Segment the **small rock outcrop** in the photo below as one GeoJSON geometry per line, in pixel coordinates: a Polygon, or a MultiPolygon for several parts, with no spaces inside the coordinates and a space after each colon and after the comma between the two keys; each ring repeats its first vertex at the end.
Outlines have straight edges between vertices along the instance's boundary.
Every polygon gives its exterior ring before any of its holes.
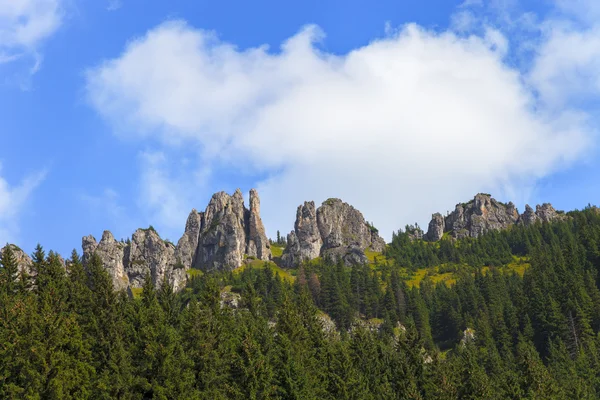
{"type": "Polygon", "coordinates": [[[555,210],[548,202],[537,206],[535,212],[528,204],[524,213],[520,215],[512,201],[506,204],[496,200],[489,195],[480,193],[475,196],[470,202],[457,204],[454,211],[445,217],[438,213],[433,215],[424,239],[430,241],[439,241],[446,232],[456,239],[461,239],[467,237],[477,237],[489,231],[506,229],[515,224],[521,224],[530,225],[538,221],[547,222],[567,218],[564,214],[555,210]]]}
{"type": "Polygon", "coordinates": [[[298,206],[297,211],[294,229],[287,237],[287,245],[282,256],[282,264],[287,267],[297,266],[301,261],[314,259],[320,256],[321,249],[323,242],[317,223],[317,213],[314,201],[310,201],[298,206]]]}
{"type": "Polygon", "coordinates": [[[0,249],[0,255],[4,252],[5,247],[9,246],[11,248],[12,252],[17,264],[18,268],[19,274],[24,271],[29,275],[33,274],[31,268],[33,263],[31,258],[19,247],[13,244],[8,244],[1,248],[0,249]]]}
{"type": "Polygon", "coordinates": [[[149,273],[156,287],[160,286],[165,278],[169,279],[169,283],[175,290],[179,290],[185,285],[186,279],[185,269],[182,264],[177,264],[175,257],[175,246],[171,243],[160,238],[159,234],[152,228],[147,229],[139,229],[132,235],[131,242],[126,253],[127,271],[130,283],[134,287],[142,287],[146,276],[149,273]]]}
{"type": "Polygon", "coordinates": [[[473,200],[465,204],[458,204],[455,209],[445,220],[445,231],[451,232],[454,237],[458,239],[466,237],[477,237],[490,230],[496,230],[505,229],[518,221],[519,215],[513,203],[505,204],[497,201],[488,194],[480,194],[475,195],[473,200]]]}
{"type": "Polygon", "coordinates": [[[193,267],[194,262],[198,245],[199,237],[203,224],[204,213],[196,211],[196,209],[192,209],[187,220],[184,233],[178,242],[175,251],[176,265],[182,265],[185,270],[193,267]]]}
{"type": "Polygon", "coordinates": [[[94,253],[98,255],[108,273],[112,279],[115,290],[125,290],[129,285],[129,277],[125,270],[126,261],[125,255],[127,244],[116,240],[110,231],[104,231],[100,242],[98,244],[95,238],[90,235],[83,238],[82,243],[83,255],[82,259],[85,266],[88,263],[94,253]]]}
{"type": "Polygon", "coordinates": [[[292,267],[298,265],[301,261],[313,259],[319,256],[330,258],[335,261],[341,260],[348,265],[353,265],[368,262],[364,253],[365,249],[381,252],[385,247],[385,242],[374,227],[366,222],[360,211],[336,198],[326,200],[316,211],[314,202],[306,202],[298,208],[294,230],[288,236],[288,244],[282,257],[283,266],[292,267]]]}
{"type": "Polygon", "coordinates": [[[428,230],[425,236],[426,240],[431,241],[436,241],[441,240],[444,233],[445,223],[443,216],[439,213],[432,214],[432,218],[428,226],[428,230]]]}
{"type": "Polygon", "coordinates": [[[257,192],[255,189],[251,189],[249,195],[249,210],[247,211],[248,217],[247,225],[248,227],[246,255],[262,260],[268,260],[271,256],[270,243],[266,236],[265,229],[260,216],[260,200],[257,192]]]}

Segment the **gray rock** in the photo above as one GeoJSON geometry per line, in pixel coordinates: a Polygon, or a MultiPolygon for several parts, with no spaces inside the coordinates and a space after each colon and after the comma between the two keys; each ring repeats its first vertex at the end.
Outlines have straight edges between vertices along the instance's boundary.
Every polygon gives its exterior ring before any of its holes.
{"type": "Polygon", "coordinates": [[[445,232],[449,232],[451,236],[457,239],[468,237],[477,237],[489,231],[506,229],[515,224],[531,225],[539,221],[546,222],[568,218],[564,213],[557,211],[548,203],[536,206],[536,212],[527,204],[524,213],[520,215],[512,202],[505,204],[495,200],[488,194],[480,194],[468,203],[457,204],[454,211],[444,218],[439,214],[434,214],[430,223],[426,239],[430,241],[439,241],[445,232]]]}
{"type": "Polygon", "coordinates": [[[249,197],[250,207],[249,211],[247,211],[248,218],[247,219],[247,245],[246,254],[261,260],[270,260],[271,256],[270,243],[266,235],[264,226],[260,216],[260,200],[257,191],[251,188],[249,197]]]}
{"type": "Polygon", "coordinates": [[[538,217],[533,209],[527,204],[525,207],[525,212],[520,216],[519,223],[521,223],[528,226],[534,224],[538,221],[538,217]]]}
{"type": "Polygon", "coordinates": [[[242,194],[239,189],[231,196],[224,192],[214,194],[204,214],[205,223],[201,232],[200,232],[196,259],[194,264],[195,268],[201,269],[205,271],[218,270],[232,270],[242,265],[243,258],[247,245],[245,223],[245,211],[242,194]]]}
{"type": "Polygon", "coordinates": [[[204,213],[199,212],[192,208],[187,220],[183,236],[178,241],[175,252],[176,265],[180,267],[182,266],[186,270],[190,268],[194,265],[194,261],[196,257],[196,253],[198,246],[199,237],[203,224],[203,219],[204,213]]]}
{"type": "Polygon", "coordinates": [[[287,267],[292,267],[297,265],[306,260],[311,260],[320,256],[321,248],[323,243],[317,222],[317,213],[314,202],[310,201],[298,207],[294,229],[287,237],[287,244],[282,256],[282,264],[287,267]]]}
{"type": "Polygon", "coordinates": [[[541,206],[539,205],[536,206],[536,214],[542,222],[549,222],[557,220],[562,220],[566,219],[566,215],[562,214],[555,210],[553,206],[549,203],[543,203],[541,206]]]}
{"type": "Polygon", "coordinates": [[[283,265],[289,267],[298,265],[301,261],[313,259],[318,257],[331,258],[334,262],[341,260],[347,265],[353,265],[368,262],[364,252],[367,249],[380,252],[385,249],[385,242],[379,235],[377,230],[365,221],[361,212],[339,199],[333,198],[326,200],[316,211],[314,202],[306,202],[298,207],[294,231],[288,237],[288,244],[282,257],[283,265]]]}
{"type": "Polygon", "coordinates": [[[428,230],[426,236],[425,235],[426,240],[431,241],[440,241],[444,233],[445,222],[443,216],[439,213],[432,214],[432,218],[428,226],[428,230]]]}
{"type": "Polygon", "coordinates": [[[452,236],[458,239],[466,237],[477,237],[490,230],[496,230],[505,229],[517,222],[519,218],[518,213],[513,203],[504,204],[497,201],[487,194],[477,194],[473,200],[468,203],[458,204],[453,212],[445,218],[445,231],[451,232],[452,236]]]}
{"type": "Polygon", "coordinates": [[[425,239],[426,235],[421,228],[417,225],[407,225],[406,228],[406,232],[408,235],[411,241],[425,239]]]}
{"type": "Polygon", "coordinates": [[[139,229],[132,235],[131,242],[126,256],[127,266],[126,270],[132,287],[142,287],[146,276],[149,273],[155,286],[158,287],[162,284],[164,279],[168,279],[174,290],[178,290],[185,285],[186,279],[185,268],[181,265],[177,265],[175,257],[175,246],[171,243],[161,239],[157,232],[152,228],[147,229],[139,229]]]}
{"type": "Polygon", "coordinates": [[[26,272],[29,276],[33,272],[31,268],[33,263],[31,258],[19,247],[13,244],[8,244],[1,248],[0,249],[0,255],[8,245],[10,247],[17,263],[19,273],[26,272]]]}
{"type": "Polygon", "coordinates": [[[83,257],[82,259],[85,266],[95,252],[98,255],[109,275],[111,276],[115,290],[123,290],[127,288],[129,284],[129,279],[125,269],[125,253],[127,245],[125,243],[116,241],[114,237],[110,231],[104,231],[100,242],[97,244],[95,238],[90,235],[82,238],[83,257]]]}

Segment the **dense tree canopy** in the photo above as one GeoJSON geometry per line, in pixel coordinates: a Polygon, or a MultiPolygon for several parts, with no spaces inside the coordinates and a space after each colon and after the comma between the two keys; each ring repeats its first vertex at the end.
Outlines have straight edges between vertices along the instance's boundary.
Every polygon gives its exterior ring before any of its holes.
{"type": "Polygon", "coordinates": [[[64,267],[58,255],[36,248],[31,271],[20,271],[10,245],[0,254],[0,398],[47,399],[460,399],[595,399],[600,397],[600,213],[591,207],[569,214],[569,220],[488,233],[479,238],[431,243],[410,240],[406,233],[398,231],[386,253],[388,262],[350,268],[323,260],[307,263],[294,272],[295,280],[285,279],[269,267],[196,276],[182,292],[175,294],[167,284],[155,288],[150,277],[137,297],[113,291],[111,280],[96,256],[84,267],[75,250],[64,267]],[[413,269],[452,264],[456,281],[451,285],[425,278],[418,285],[408,285],[404,276],[413,269]],[[528,266],[522,275],[501,268],[516,257],[526,257],[528,266]],[[224,294],[240,294],[237,308],[222,304],[224,294]]]}

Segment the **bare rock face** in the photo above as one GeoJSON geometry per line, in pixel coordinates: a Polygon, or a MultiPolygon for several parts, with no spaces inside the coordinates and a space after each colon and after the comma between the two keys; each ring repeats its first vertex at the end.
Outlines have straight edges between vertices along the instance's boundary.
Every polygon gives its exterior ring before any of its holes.
{"type": "Polygon", "coordinates": [[[282,256],[282,264],[287,267],[297,266],[301,261],[310,260],[319,257],[321,249],[323,243],[317,222],[317,213],[314,202],[310,201],[300,205],[297,209],[296,219],[293,231],[287,236],[287,245],[282,256]]]}
{"type": "Polygon", "coordinates": [[[539,205],[536,206],[536,214],[542,222],[550,222],[556,220],[562,220],[567,217],[565,215],[556,211],[552,205],[548,203],[543,203],[541,206],[539,205]]]}
{"type": "Polygon", "coordinates": [[[8,244],[0,249],[0,254],[3,252],[6,246],[10,247],[17,263],[19,273],[25,272],[30,275],[32,274],[32,260],[22,249],[17,246],[13,244],[8,244]]]}
{"type": "Polygon", "coordinates": [[[195,259],[198,246],[199,235],[203,225],[203,221],[204,213],[199,212],[194,209],[193,208],[188,217],[183,235],[179,240],[176,247],[175,252],[176,265],[182,265],[185,270],[192,268],[195,259]]]}
{"type": "Polygon", "coordinates": [[[177,265],[175,257],[175,247],[172,243],[164,241],[152,227],[148,229],[138,229],[132,236],[130,245],[126,255],[127,265],[127,273],[132,287],[141,287],[147,274],[149,273],[156,287],[160,286],[165,278],[168,279],[172,287],[177,290],[185,284],[186,279],[185,270],[183,265],[177,265]]]}
{"type": "MultiPolygon", "coordinates": [[[[346,264],[354,264],[365,263],[367,260],[364,254],[364,250],[372,247],[373,240],[372,229],[366,222],[362,214],[353,207],[339,199],[327,199],[317,211],[317,222],[323,241],[323,245],[321,252],[321,257],[329,257],[336,261],[342,258],[346,264]]],[[[379,248],[379,242],[375,244],[379,248]]]]}
{"type": "Polygon", "coordinates": [[[288,245],[284,251],[282,258],[284,266],[290,267],[298,265],[301,261],[313,259],[319,256],[330,258],[335,261],[341,260],[348,265],[353,265],[368,262],[363,250],[368,249],[381,252],[385,247],[385,241],[378,235],[378,231],[364,220],[362,213],[339,199],[327,199],[316,211],[314,202],[306,202],[298,207],[294,231],[288,235],[288,245]]]}
{"type": "Polygon", "coordinates": [[[549,202],[537,206],[535,211],[527,204],[524,213],[520,215],[512,202],[506,204],[495,200],[488,194],[480,194],[468,203],[457,204],[455,210],[444,218],[439,213],[433,214],[426,237],[427,241],[435,241],[440,240],[445,232],[449,232],[454,239],[461,239],[467,237],[477,237],[489,231],[506,229],[515,224],[531,225],[537,222],[549,222],[568,218],[563,212],[556,211],[549,202]]]}
{"type": "Polygon", "coordinates": [[[231,196],[224,192],[214,194],[206,210],[203,214],[203,220],[199,235],[198,244],[194,261],[194,267],[205,271],[218,270],[232,270],[242,265],[245,255],[265,261],[271,259],[270,247],[260,215],[260,200],[255,189],[250,191],[250,210],[246,209],[241,191],[237,189],[235,193],[231,196]]]}
{"type": "Polygon", "coordinates": [[[102,261],[105,268],[113,280],[113,285],[116,290],[123,290],[127,288],[129,284],[129,278],[125,268],[125,253],[127,246],[125,243],[116,241],[114,237],[110,231],[104,231],[100,242],[98,244],[92,235],[87,236],[82,239],[83,257],[84,264],[88,262],[92,255],[96,253],[102,261]]]}
{"type": "Polygon", "coordinates": [[[521,214],[519,222],[525,225],[530,225],[534,224],[538,221],[538,217],[534,210],[527,204],[525,207],[525,213],[521,214]]]}
{"type": "Polygon", "coordinates": [[[263,260],[270,260],[271,256],[270,247],[260,215],[260,201],[255,190],[250,191],[250,210],[246,209],[241,191],[239,189],[231,196],[223,192],[214,194],[205,212],[199,212],[193,209],[188,217],[183,235],[175,246],[171,243],[162,239],[153,228],[136,230],[129,243],[116,241],[110,232],[106,231],[98,244],[92,235],[82,238],[83,256],[84,265],[97,252],[105,267],[111,275],[116,288],[120,290],[129,287],[138,288],[142,286],[147,274],[151,276],[155,285],[159,287],[165,278],[169,280],[169,284],[176,290],[183,289],[187,280],[186,269],[197,268],[207,271],[214,270],[231,270],[242,265],[245,254],[263,260]]]}
{"type": "Polygon", "coordinates": [[[251,188],[249,196],[250,208],[247,213],[248,217],[248,229],[246,254],[261,260],[269,260],[271,257],[270,243],[266,236],[265,229],[260,216],[260,200],[257,191],[251,188]]]}
{"type": "Polygon", "coordinates": [[[445,222],[443,216],[439,213],[432,214],[432,218],[428,226],[428,230],[425,238],[429,241],[437,241],[441,239],[444,233],[445,222]]]}
{"type": "Polygon", "coordinates": [[[445,231],[450,231],[453,237],[460,239],[466,237],[477,237],[488,231],[504,229],[516,223],[519,217],[519,215],[513,203],[505,204],[497,201],[487,194],[477,194],[473,200],[465,204],[461,204],[457,205],[455,211],[448,216],[445,221],[445,231]]]}
{"type": "Polygon", "coordinates": [[[206,271],[215,270],[231,270],[241,266],[246,247],[245,217],[242,193],[239,190],[231,197],[225,191],[214,194],[204,214],[205,218],[205,225],[199,236],[199,241],[195,263],[195,267],[206,271]]]}
{"type": "Polygon", "coordinates": [[[130,287],[137,288],[142,287],[146,274],[150,274],[155,285],[159,286],[166,276],[175,291],[185,286],[186,278],[185,269],[177,267],[174,254],[175,248],[173,244],[163,241],[153,228],[148,229],[138,229],[133,235],[130,243],[115,240],[111,232],[105,231],[100,242],[98,244],[92,235],[82,238],[83,258],[84,265],[88,262],[94,253],[98,255],[108,273],[112,278],[115,290],[124,290],[130,287]]]}

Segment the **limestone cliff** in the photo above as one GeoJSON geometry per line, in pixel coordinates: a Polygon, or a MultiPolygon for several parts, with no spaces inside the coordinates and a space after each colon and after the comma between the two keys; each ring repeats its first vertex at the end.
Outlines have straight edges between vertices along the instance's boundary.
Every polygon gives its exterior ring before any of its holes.
{"type": "Polygon", "coordinates": [[[290,267],[298,265],[301,261],[313,259],[318,256],[330,258],[335,261],[342,260],[346,265],[351,265],[368,262],[364,252],[367,249],[380,252],[385,248],[385,242],[379,235],[376,229],[365,221],[362,213],[340,199],[332,198],[325,201],[316,211],[314,202],[306,202],[298,208],[294,230],[288,236],[288,244],[282,257],[283,266],[290,267]]]}
{"type": "Polygon", "coordinates": [[[488,231],[505,229],[517,223],[528,225],[537,222],[548,222],[564,218],[564,214],[557,211],[548,203],[536,207],[536,212],[528,204],[524,213],[520,215],[512,202],[506,204],[496,200],[489,195],[480,193],[467,203],[456,204],[455,210],[445,217],[438,213],[434,213],[428,227],[428,231],[424,238],[429,241],[439,241],[445,233],[456,239],[468,237],[477,237],[488,231]]]}
{"type": "Polygon", "coordinates": [[[214,270],[230,270],[241,266],[245,257],[267,260],[271,258],[270,245],[260,215],[260,200],[255,189],[250,191],[250,209],[246,209],[241,191],[239,189],[231,196],[224,192],[214,193],[204,213],[193,209],[188,217],[183,234],[176,246],[162,239],[153,228],[137,230],[128,242],[117,242],[109,231],[105,231],[99,244],[92,235],[82,238],[83,257],[84,265],[96,252],[111,276],[116,290],[122,290],[130,287],[137,288],[142,286],[146,275],[150,274],[155,285],[160,286],[166,276],[174,290],[181,290],[186,284],[186,269],[197,268],[207,271],[214,270]]]}

